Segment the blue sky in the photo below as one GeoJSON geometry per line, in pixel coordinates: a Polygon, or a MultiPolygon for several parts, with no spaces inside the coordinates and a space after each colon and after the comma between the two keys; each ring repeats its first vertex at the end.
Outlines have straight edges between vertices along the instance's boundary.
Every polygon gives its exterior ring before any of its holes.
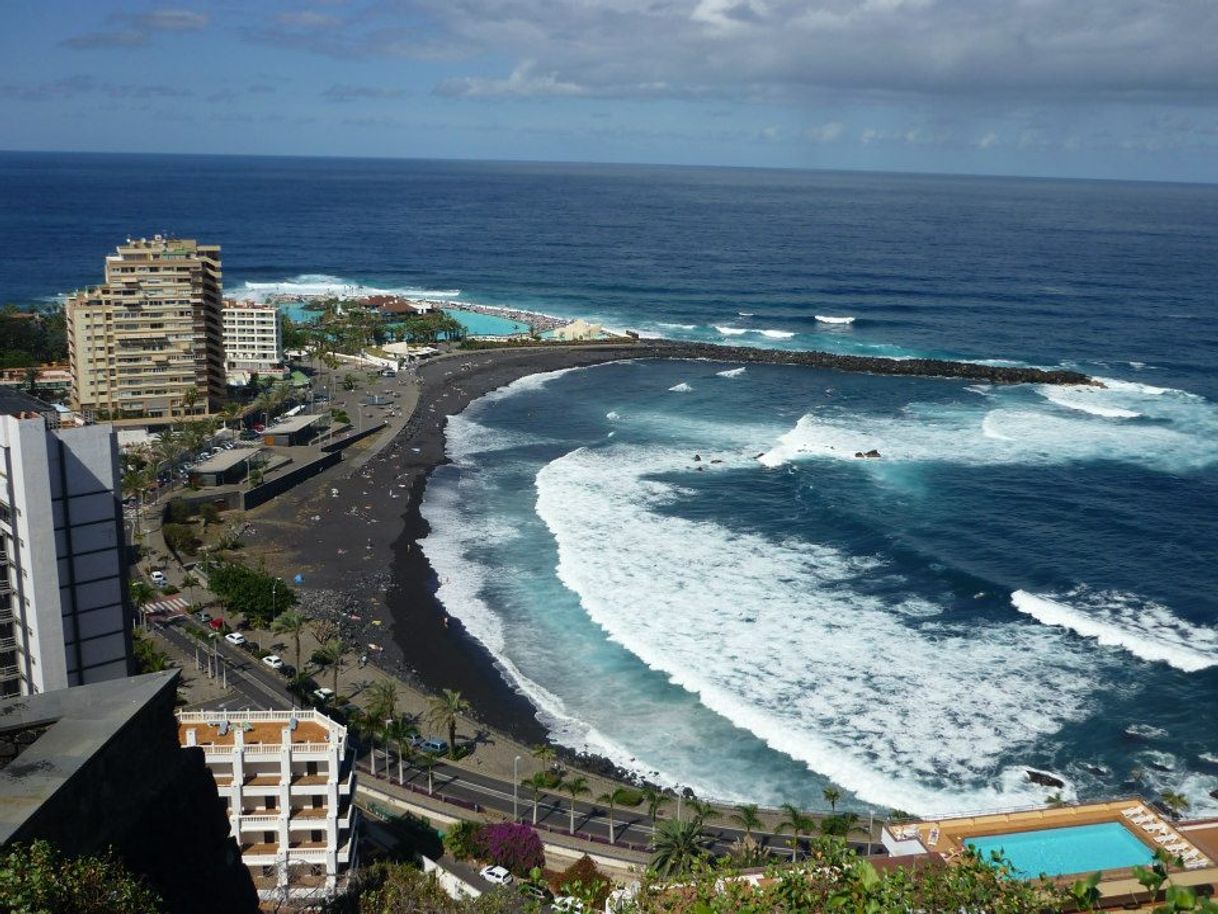
{"type": "Polygon", "coordinates": [[[167,4],[134,0],[7,0],[0,40],[0,149],[177,152],[604,161],[1218,181],[1218,0],[297,0],[222,0],[167,4]]]}

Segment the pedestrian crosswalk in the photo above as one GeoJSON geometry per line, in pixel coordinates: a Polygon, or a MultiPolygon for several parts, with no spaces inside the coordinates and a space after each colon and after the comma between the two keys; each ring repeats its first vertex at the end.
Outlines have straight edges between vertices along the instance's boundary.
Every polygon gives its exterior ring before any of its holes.
{"type": "Polygon", "coordinates": [[[189,601],[184,598],[179,596],[175,596],[167,599],[148,604],[144,608],[146,613],[171,614],[169,615],[183,614],[187,611],[190,605],[189,601]]]}

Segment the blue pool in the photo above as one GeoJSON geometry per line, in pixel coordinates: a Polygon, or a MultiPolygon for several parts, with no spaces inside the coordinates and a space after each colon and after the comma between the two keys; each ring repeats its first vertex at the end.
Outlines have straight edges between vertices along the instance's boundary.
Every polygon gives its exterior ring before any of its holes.
{"type": "Polygon", "coordinates": [[[467,333],[474,336],[508,336],[513,334],[526,333],[530,330],[528,325],[521,322],[498,316],[461,310],[453,308],[446,308],[445,313],[460,322],[465,328],[467,333]]]}
{"type": "Polygon", "coordinates": [[[1051,876],[1088,873],[1100,870],[1123,868],[1150,863],[1153,852],[1118,821],[1095,824],[967,838],[965,843],[979,852],[987,860],[991,851],[1000,851],[1020,873],[1030,878],[1043,874],[1051,876]]]}

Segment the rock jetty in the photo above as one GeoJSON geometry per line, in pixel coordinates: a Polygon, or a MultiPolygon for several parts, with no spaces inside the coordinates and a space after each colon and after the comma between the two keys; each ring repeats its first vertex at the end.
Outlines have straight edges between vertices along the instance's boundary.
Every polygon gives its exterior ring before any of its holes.
{"type": "Polygon", "coordinates": [[[640,340],[634,347],[634,357],[683,358],[758,364],[789,364],[881,375],[934,377],[964,379],[1004,385],[1028,383],[1039,384],[1104,386],[1099,382],[1080,372],[994,365],[934,359],[902,359],[838,354],[809,350],[787,350],[659,340],[640,340]]]}

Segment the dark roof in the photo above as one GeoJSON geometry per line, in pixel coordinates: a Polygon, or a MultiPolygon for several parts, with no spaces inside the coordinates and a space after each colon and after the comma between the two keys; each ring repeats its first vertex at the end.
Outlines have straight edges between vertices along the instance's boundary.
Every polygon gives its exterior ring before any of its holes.
{"type": "Polygon", "coordinates": [[[56,411],[54,407],[47,403],[20,390],[9,387],[0,387],[0,414],[16,416],[23,413],[54,414],[56,411]]]}

